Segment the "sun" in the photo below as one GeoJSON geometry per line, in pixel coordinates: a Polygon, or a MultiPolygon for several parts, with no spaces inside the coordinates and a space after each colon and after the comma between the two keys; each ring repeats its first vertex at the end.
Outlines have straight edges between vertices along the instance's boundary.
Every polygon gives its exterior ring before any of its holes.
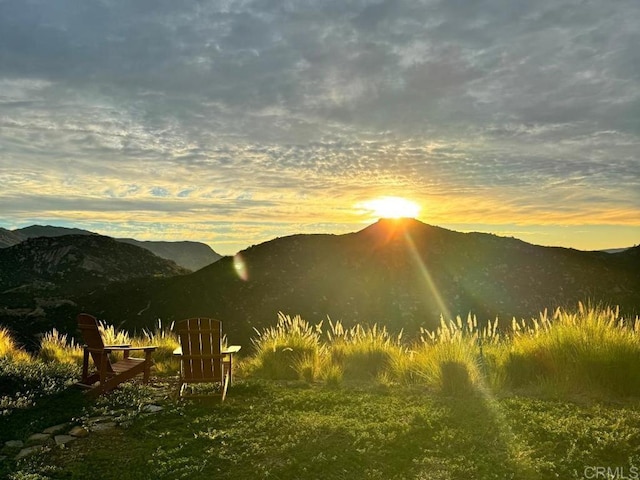
{"type": "Polygon", "coordinates": [[[415,202],[400,197],[384,196],[367,201],[362,203],[362,207],[376,216],[380,218],[414,218],[419,214],[421,207],[415,202]]]}

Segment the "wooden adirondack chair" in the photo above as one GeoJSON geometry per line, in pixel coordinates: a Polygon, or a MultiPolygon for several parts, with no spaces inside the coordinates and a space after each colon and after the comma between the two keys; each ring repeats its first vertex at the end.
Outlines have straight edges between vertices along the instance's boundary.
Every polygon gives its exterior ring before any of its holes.
{"type": "Polygon", "coordinates": [[[77,385],[90,389],[91,394],[98,395],[113,389],[123,382],[133,378],[137,375],[142,374],[144,384],[149,381],[152,360],[151,355],[157,346],[133,347],[126,345],[105,345],[100,333],[97,319],[90,315],[83,313],[78,315],[77,320],[80,331],[85,342],[84,351],[82,379],[77,385]],[[109,358],[110,352],[122,352],[124,358],[114,363],[109,358]],[[130,357],[129,352],[137,350],[144,351],[145,357],[141,358],[130,357]],[[97,370],[90,375],[89,371],[89,359],[90,355],[97,370]]]}
{"type": "Polygon", "coordinates": [[[232,346],[222,349],[222,324],[219,320],[208,318],[190,318],[177,323],[177,331],[181,345],[174,353],[180,356],[181,362],[181,369],[178,395],[181,399],[185,394],[185,390],[188,384],[201,383],[219,383],[221,387],[221,392],[215,395],[221,395],[223,402],[226,397],[228,387],[231,381],[232,355],[240,350],[241,346],[232,346]]]}

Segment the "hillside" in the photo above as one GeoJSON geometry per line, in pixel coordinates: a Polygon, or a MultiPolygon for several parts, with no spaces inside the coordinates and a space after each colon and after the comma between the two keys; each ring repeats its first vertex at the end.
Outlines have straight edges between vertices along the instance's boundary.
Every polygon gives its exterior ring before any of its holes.
{"type": "Polygon", "coordinates": [[[195,271],[219,260],[222,256],[217,253],[207,245],[203,243],[187,241],[174,242],[162,241],[140,241],[129,238],[117,238],[118,241],[131,244],[148,250],[161,258],[169,259],[181,266],[190,270],[195,271]]]}
{"type": "MultiPolygon", "coordinates": [[[[194,271],[217,261],[222,257],[204,243],[188,241],[173,242],[161,241],[141,241],[129,238],[116,238],[117,241],[132,244],[145,249],[162,258],[170,260],[185,268],[194,271]]],[[[93,232],[81,229],[52,226],[33,225],[24,228],[13,230],[0,229],[0,249],[15,245],[27,239],[41,237],[56,237],[70,235],[98,235],[93,232]]]]}
{"type": "Polygon", "coordinates": [[[170,321],[196,315],[217,316],[225,321],[225,329],[235,341],[247,342],[254,329],[274,323],[278,311],[301,315],[310,321],[341,320],[346,323],[383,323],[393,330],[403,329],[411,336],[421,327],[434,328],[442,313],[446,318],[475,313],[481,321],[500,316],[506,323],[513,317],[528,318],[547,308],[576,305],[578,301],[592,300],[622,306],[623,312],[640,313],[640,256],[638,247],[616,254],[536,246],[515,239],[477,233],[459,233],[412,220],[383,220],[358,232],[344,235],[296,235],[272,240],[243,251],[235,258],[227,257],[197,272],[181,277],[155,281],[139,281],[125,289],[121,286],[109,287],[79,300],[78,307],[113,322],[125,320],[129,328],[149,326],[159,318],[170,321]],[[244,280],[237,274],[245,270],[244,280]]]}
{"type": "Polygon", "coordinates": [[[42,325],[48,331],[52,326],[68,322],[68,311],[74,311],[75,305],[74,299],[101,287],[138,278],[150,279],[187,274],[189,271],[142,248],[117,241],[111,238],[97,235],[65,235],[67,236],[31,238],[11,247],[0,249],[0,323],[7,325],[19,333],[34,332],[35,325],[42,325]]]}

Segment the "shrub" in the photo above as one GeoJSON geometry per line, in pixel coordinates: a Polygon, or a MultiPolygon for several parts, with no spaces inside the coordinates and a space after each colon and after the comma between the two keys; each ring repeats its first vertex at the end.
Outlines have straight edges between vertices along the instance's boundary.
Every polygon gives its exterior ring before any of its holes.
{"type": "Polygon", "coordinates": [[[334,364],[329,364],[322,370],[320,378],[325,381],[326,385],[333,387],[337,387],[341,385],[343,381],[343,372],[342,368],[338,365],[334,364]]]}
{"type": "Polygon", "coordinates": [[[299,316],[291,317],[279,311],[277,324],[262,331],[255,330],[258,336],[252,339],[255,350],[255,354],[251,361],[245,364],[246,371],[256,376],[264,378],[289,380],[300,378],[300,365],[316,365],[324,350],[320,344],[321,324],[313,326],[299,316]]]}
{"type": "Polygon", "coordinates": [[[349,329],[345,329],[339,321],[334,324],[330,321],[330,329],[327,333],[329,357],[332,364],[339,366],[345,379],[352,380],[369,380],[374,379],[387,371],[393,358],[404,356],[405,352],[401,344],[402,332],[395,338],[391,336],[385,327],[357,325],[349,329]]]}
{"type": "Polygon", "coordinates": [[[617,309],[598,307],[585,307],[581,302],[576,313],[557,309],[550,320],[544,312],[539,318],[530,322],[513,322],[513,338],[503,365],[507,385],[514,387],[525,387],[534,386],[543,380],[553,385],[558,393],[566,391],[577,393],[628,395],[640,395],[640,318],[631,321],[621,318],[617,309]]]}
{"type": "MultiPolygon", "coordinates": [[[[109,325],[103,321],[99,321],[98,328],[102,337],[103,342],[105,346],[126,345],[131,345],[131,339],[128,333],[124,331],[116,329],[113,325],[109,325]]],[[[111,361],[114,362],[123,359],[123,352],[111,352],[109,355],[111,361]]]]}
{"type": "Polygon", "coordinates": [[[18,347],[18,346],[13,337],[8,329],[4,327],[0,327],[0,358],[7,358],[16,361],[30,361],[31,359],[30,355],[18,347]]]}
{"type": "Polygon", "coordinates": [[[477,321],[474,317],[469,316],[465,325],[459,316],[455,321],[446,322],[443,318],[436,332],[431,332],[423,330],[420,341],[410,352],[409,360],[398,359],[393,366],[393,370],[399,379],[407,383],[414,383],[423,384],[447,394],[469,391],[472,387],[480,388],[483,381],[480,366],[480,354],[479,339],[483,338],[486,343],[497,342],[498,337],[495,333],[495,325],[490,324],[485,330],[478,330],[477,321]]]}
{"type": "Polygon", "coordinates": [[[75,343],[73,339],[69,340],[66,334],[62,334],[53,327],[52,331],[46,333],[40,341],[40,346],[38,354],[38,358],[45,362],[56,362],[82,365],[83,359],[83,348],[79,345],[75,343]]]}
{"type": "Polygon", "coordinates": [[[157,347],[153,354],[154,369],[159,373],[176,373],[180,367],[180,359],[173,355],[173,351],[179,346],[179,339],[177,334],[174,330],[174,325],[173,321],[168,327],[163,327],[162,322],[159,318],[158,323],[154,330],[143,330],[143,337],[136,336],[132,340],[132,345],[138,347],[149,345],[153,345],[157,347]]]}
{"type": "Polygon", "coordinates": [[[26,361],[14,361],[11,357],[6,356],[0,359],[0,409],[2,414],[8,414],[13,408],[25,408],[31,406],[35,398],[51,395],[60,392],[76,381],[81,369],[76,365],[57,363],[58,362],[46,363],[38,360],[26,361]]]}

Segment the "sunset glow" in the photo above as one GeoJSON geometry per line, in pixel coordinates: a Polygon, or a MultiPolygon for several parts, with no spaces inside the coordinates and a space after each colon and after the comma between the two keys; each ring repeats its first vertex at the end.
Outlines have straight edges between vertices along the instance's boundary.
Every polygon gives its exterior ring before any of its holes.
{"type": "Polygon", "coordinates": [[[388,196],[374,199],[363,203],[362,206],[365,210],[369,210],[376,216],[380,218],[416,218],[422,208],[415,202],[399,197],[394,197],[388,196]]]}
{"type": "Polygon", "coordinates": [[[501,2],[342,2],[339,9],[329,2],[262,2],[164,2],[154,13],[117,1],[83,2],[81,10],[66,2],[13,1],[0,16],[0,228],[14,230],[36,224],[79,228],[114,237],[161,241],[199,241],[228,256],[276,237],[298,234],[354,232],[382,217],[408,217],[458,231],[475,231],[515,237],[531,243],[591,250],[634,246],[640,241],[640,135],[637,106],[640,93],[636,44],[640,2],[585,2],[576,17],[573,1],[524,2],[516,16],[501,2]]]}

